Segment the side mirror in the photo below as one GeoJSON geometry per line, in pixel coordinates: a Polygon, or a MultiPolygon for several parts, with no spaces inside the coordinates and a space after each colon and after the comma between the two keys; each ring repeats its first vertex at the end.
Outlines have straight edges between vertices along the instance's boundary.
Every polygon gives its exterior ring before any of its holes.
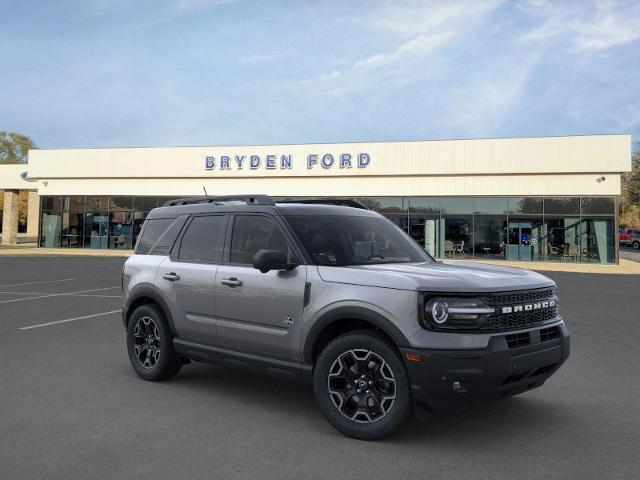
{"type": "Polygon", "coordinates": [[[261,249],[253,256],[253,267],[263,273],[266,273],[271,270],[291,270],[297,267],[299,263],[289,262],[288,257],[286,252],[278,250],[261,249]]]}

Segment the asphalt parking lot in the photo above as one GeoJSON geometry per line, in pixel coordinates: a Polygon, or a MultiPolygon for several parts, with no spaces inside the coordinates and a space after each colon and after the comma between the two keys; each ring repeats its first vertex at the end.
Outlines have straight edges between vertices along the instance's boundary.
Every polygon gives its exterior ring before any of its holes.
{"type": "Polygon", "coordinates": [[[4,257],[0,257],[0,472],[0,479],[64,479],[289,478],[293,479],[408,478],[520,479],[559,478],[593,479],[640,478],[640,347],[639,308],[640,276],[549,273],[558,282],[562,311],[572,335],[572,355],[563,368],[540,389],[485,407],[457,414],[441,415],[424,424],[412,419],[390,438],[375,443],[348,439],[333,429],[321,415],[308,386],[200,364],[187,365],[175,379],[160,384],[141,381],[128,364],[120,318],[120,272],[124,259],[88,257],[4,257]]]}

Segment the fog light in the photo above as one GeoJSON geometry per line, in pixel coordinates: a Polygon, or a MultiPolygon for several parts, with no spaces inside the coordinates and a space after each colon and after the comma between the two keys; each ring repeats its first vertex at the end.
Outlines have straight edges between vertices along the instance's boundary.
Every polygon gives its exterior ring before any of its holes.
{"type": "Polygon", "coordinates": [[[452,385],[454,394],[455,393],[467,393],[467,391],[466,389],[460,381],[454,381],[452,385]]]}

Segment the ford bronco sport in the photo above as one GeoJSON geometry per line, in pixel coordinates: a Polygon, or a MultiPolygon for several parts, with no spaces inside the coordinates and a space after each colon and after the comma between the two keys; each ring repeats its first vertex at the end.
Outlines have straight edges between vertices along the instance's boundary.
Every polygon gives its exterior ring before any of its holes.
{"type": "Polygon", "coordinates": [[[361,439],[377,439],[393,430],[414,410],[422,419],[435,411],[460,409],[515,395],[542,385],[568,359],[569,335],[558,310],[555,282],[535,272],[512,268],[466,263],[439,263],[391,221],[350,201],[276,202],[264,195],[173,200],[148,213],[133,255],[126,261],[123,272],[124,301],[122,311],[130,360],[136,374],[150,381],[172,378],[186,362],[195,361],[251,370],[312,383],[320,409],[329,422],[344,434],[361,439]]]}

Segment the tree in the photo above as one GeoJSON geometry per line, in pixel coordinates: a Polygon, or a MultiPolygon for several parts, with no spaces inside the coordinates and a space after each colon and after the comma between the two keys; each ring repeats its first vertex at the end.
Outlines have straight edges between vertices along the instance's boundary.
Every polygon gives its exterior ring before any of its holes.
{"type": "Polygon", "coordinates": [[[620,226],[640,226],[640,142],[636,142],[634,146],[632,157],[632,168],[631,172],[627,173],[622,176],[622,192],[620,200],[620,226]]]}
{"type": "Polygon", "coordinates": [[[14,132],[8,132],[0,131],[0,164],[14,164],[27,163],[28,150],[37,148],[30,137],[14,132]]]}

